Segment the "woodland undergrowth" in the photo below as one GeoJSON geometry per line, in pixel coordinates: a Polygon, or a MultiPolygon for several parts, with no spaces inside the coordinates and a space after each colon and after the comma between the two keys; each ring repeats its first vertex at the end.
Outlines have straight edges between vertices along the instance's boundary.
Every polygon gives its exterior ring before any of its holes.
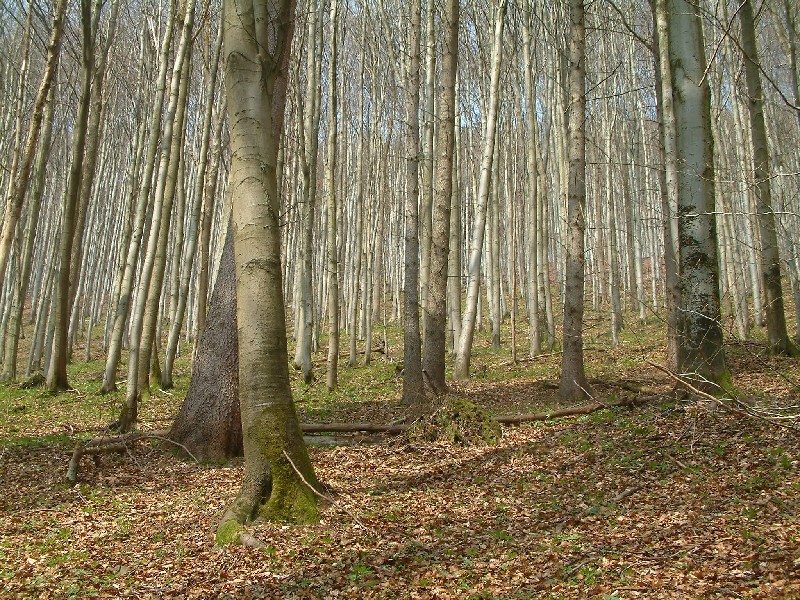
{"type": "MultiPolygon", "coordinates": [[[[800,597],[800,435],[770,418],[792,425],[791,408],[800,405],[800,361],[767,356],[760,342],[732,343],[726,347],[739,403],[762,417],[729,410],[717,402],[675,393],[675,381],[646,362],[663,363],[662,324],[631,324],[618,348],[611,348],[602,333],[587,333],[587,370],[598,402],[647,396],[653,399],[634,407],[618,406],[584,415],[504,427],[497,444],[462,446],[401,436],[324,437],[311,451],[312,462],[330,497],[319,525],[298,527],[260,522],[247,529],[265,547],[215,546],[214,533],[219,516],[237,492],[242,464],[207,465],[177,458],[156,441],[141,440],[123,452],[85,458],[76,486],[65,485],[66,467],[76,440],[95,438],[115,415],[120,397],[97,394],[103,361],[75,364],[70,372],[75,391],[55,396],[9,384],[0,387],[0,597],[287,598],[788,598],[800,597]]],[[[376,355],[370,365],[340,371],[341,385],[333,395],[325,392],[322,360],[314,384],[306,387],[293,372],[295,400],[303,422],[401,422],[406,410],[399,406],[398,333],[391,330],[388,356],[376,355]]],[[[453,386],[452,394],[495,416],[561,409],[556,390],[560,356],[556,353],[511,364],[509,349],[495,350],[481,337],[476,345],[472,381],[453,386]]],[[[186,391],[189,368],[185,358],[179,364],[176,390],[155,393],[142,410],[141,429],[165,429],[186,391]]]]}

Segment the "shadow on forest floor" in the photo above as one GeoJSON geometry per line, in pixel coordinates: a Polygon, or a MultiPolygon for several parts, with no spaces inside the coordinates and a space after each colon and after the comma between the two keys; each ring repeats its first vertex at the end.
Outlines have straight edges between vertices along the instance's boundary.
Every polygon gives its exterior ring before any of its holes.
{"type": "MultiPolygon", "coordinates": [[[[325,507],[320,525],[299,527],[259,522],[251,532],[269,545],[263,549],[214,546],[213,533],[218,517],[239,489],[241,463],[214,468],[181,460],[146,442],[94,462],[86,458],[77,487],[62,483],[74,439],[102,426],[114,413],[118,396],[97,397],[77,380],[78,392],[56,396],[4,386],[0,398],[0,597],[134,596],[138,598],[588,598],[791,598],[800,596],[800,443],[796,432],[727,411],[711,402],[674,399],[603,410],[587,415],[506,428],[498,446],[465,448],[387,437],[377,444],[310,449],[319,478],[332,489],[337,504],[325,507]]],[[[511,365],[505,355],[482,349],[476,356],[473,381],[453,388],[497,415],[557,408],[558,354],[511,365]]],[[[404,416],[397,406],[398,378],[393,364],[375,360],[374,366],[343,370],[341,390],[326,399],[320,385],[294,387],[301,418],[392,422],[404,416]]],[[[587,367],[598,398],[667,392],[672,384],[644,360],[661,361],[661,348],[630,345],[587,352],[587,367]]],[[[744,400],[772,405],[797,405],[798,361],[765,357],[761,347],[730,345],[729,360],[744,400]]],[[[152,427],[167,422],[181,396],[157,394],[143,413],[152,427]]]]}

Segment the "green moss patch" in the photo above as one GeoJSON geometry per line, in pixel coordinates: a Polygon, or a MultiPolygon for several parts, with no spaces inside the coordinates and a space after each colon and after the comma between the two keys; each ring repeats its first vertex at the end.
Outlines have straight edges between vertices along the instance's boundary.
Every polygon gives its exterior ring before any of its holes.
{"type": "Polygon", "coordinates": [[[499,442],[502,436],[502,428],[489,414],[473,403],[461,397],[448,396],[439,408],[416,422],[409,428],[407,435],[410,441],[445,442],[459,446],[476,446],[493,445],[499,442]]]}

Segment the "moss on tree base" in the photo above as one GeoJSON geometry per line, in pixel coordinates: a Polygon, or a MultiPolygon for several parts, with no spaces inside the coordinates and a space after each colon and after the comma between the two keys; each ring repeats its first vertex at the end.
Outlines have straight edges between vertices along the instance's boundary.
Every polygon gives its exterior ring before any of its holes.
{"type": "Polygon", "coordinates": [[[419,420],[410,427],[407,434],[410,441],[446,442],[457,446],[472,446],[493,445],[499,442],[502,436],[502,426],[482,409],[473,403],[461,397],[447,396],[439,408],[429,415],[419,420]]]}
{"type": "Polygon", "coordinates": [[[216,544],[220,546],[235,544],[239,544],[242,533],[246,530],[245,529],[242,524],[233,519],[225,520],[219,527],[215,536],[216,544]]]}

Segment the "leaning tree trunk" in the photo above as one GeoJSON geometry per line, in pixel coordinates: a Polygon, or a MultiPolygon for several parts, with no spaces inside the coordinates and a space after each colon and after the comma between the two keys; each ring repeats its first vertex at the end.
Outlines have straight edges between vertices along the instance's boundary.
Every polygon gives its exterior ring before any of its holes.
{"type": "Polygon", "coordinates": [[[446,35],[441,68],[442,72],[439,106],[438,151],[433,202],[432,233],[427,301],[425,305],[424,370],[431,385],[437,394],[446,391],[445,370],[448,270],[453,180],[456,86],[458,50],[459,0],[448,0],[446,10],[446,35]]]}
{"type": "Polygon", "coordinates": [[[670,60],[676,128],[676,149],[678,169],[678,183],[679,271],[681,275],[681,297],[679,327],[681,344],[682,372],[693,373],[698,385],[716,391],[730,383],[730,374],[727,370],[723,347],[723,335],[720,319],[713,151],[710,109],[710,87],[703,71],[706,67],[700,10],[686,0],[667,0],[667,16],[670,60]]]}
{"type": "Polygon", "coordinates": [[[41,135],[41,144],[38,150],[33,170],[33,180],[31,197],[29,202],[27,220],[21,254],[22,258],[17,283],[14,288],[14,297],[7,329],[3,357],[3,368],[0,380],[9,381],[16,379],[19,341],[25,303],[29,286],[33,249],[44,190],[45,173],[51,146],[51,136],[55,110],[55,86],[50,86],[41,135]]]}
{"type": "Polygon", "coordinates": [[[503,33],[507,0],[499,0],[496,11],[491,63],[491,73],[488,108],[483,151],[482,152],[480,177],[477,194],[477,203],[473,227],[468,268],[468,285],[465,311],[463,317],[461,336],[458,342],[454,368],[454,379],[463,380],[468,378],[480,291],[480,271],[486,225],[487,212],[490,189],[499,104],[499,83],[503,49],[503,33]]]}
{"type": "Polygon", "coordinates": [[[199,237],[198,233],[208,162],[208,157],[211,138],[212,116],[215,103],[214,96],[216,87],[219,59],[222,43],[222,30],[220,26],[208,72],[205,93],[207,103],[204,109],[197,171],[195,175],[194,196],[195,205],[189,223],[186,248],[180,269],[180,277],[177,302],[170,328],[162,377],[162,390],[173,387],[173,369],[178,347],[180,334],[185,316],[193,265],[199,237]]]}
{"type": "Polygon", "coordinates": [[[179,154],[183,114],[185,110],[186,84],[184,65],[190,44],[194,9],[194,4],[190,2],[187,6],[182,27],[181,39],[173,67],[169,101],[165,117],[165,125],[161,142],[161,150],[152,210],[152,217],[146,250],[142,258],[142,264],[134,309],[131,314],[130,343],[128,362],[128,376],[125,402],[121,409],[119,424],[120,431],[127,432],[136,425],[139,399],[148,391],[151,352],[163,276],[163,259],[170,219],[179,154]]]}
{"type": "Polygon", "coordinates": [[[752,0],[745,0],[740,7],[739,15],[741,27],[741,46],[744,58],[749,107],[756,203],[761,246],[762,281],[766,297],[765,311],[770,350],[777,354],[797,354],[797,350],[789,338],[786,325],[782,288],[781,267],[772,201],[770,179],[770,163],[764,115],[764,104],[757,50],[752,0]]]}
{"type": "Polygon", "coordinates": [[[58,66],[67,0],[59,0],[55,7],[50,39],[47,48],[47,56],[41,82],[34,101],[24,149],[12,183],[2,221],[2,231],[0,231],[0,280],[4,277],[12,245],[20,218],[38,142],[45,108],[50,89],[54,85],[58,66]]]}
{"type": "Polygon", "coordinates": [[[143,169],[134,211],[134,225],[120,282],[120,287],[113,319],[113,323],[101,392],[108,392],[116,390],[116,376],[118,363],[120,358],[125,327],[129,315],[135,276],[150,192],[161,130],[162,105],[164,99],[170,47],[172,40],[177,2],[170,0],[168,13],[159,55],[159,68],[156,84],[156,89],[150,108],[150,122],[143,169]]]}
{"type": "Polygon", "coordinates": [[[280,70],[282,54],[289,52],[293,19],[292,0],[225,0],[225,79],[231,125],[231,146],[232,154],[230,184],[232,188],[239,348],[239,373],[245,467],[241,490],[223,517],[217,535],[219,544],[239,541],[241,525],[256,518],[311,522],[319,518],[315,494],[318,486],[302,436],[291,395],[281,272],[279,206],[276,167],[277,144],[272,132],[272,95],[280,70]],[[268,21],[268,26],[256,28],[256,16],[268,21]]]}
{"type": "Polygon", "coordinates": [[[586,198],[585,109],[585,21],[583,0],[570,0],[571,39],[569,49],[569,89],[570,97],[568,130],[569,152],[569,174],[566,233],[566,276],[564,306],[564,324],[562,366],[559,390],[562,400],[580,400],[590,395],[588,382],[584,370],[582,329],[583,325],[585,265],[584,242],[586,198]]]}

